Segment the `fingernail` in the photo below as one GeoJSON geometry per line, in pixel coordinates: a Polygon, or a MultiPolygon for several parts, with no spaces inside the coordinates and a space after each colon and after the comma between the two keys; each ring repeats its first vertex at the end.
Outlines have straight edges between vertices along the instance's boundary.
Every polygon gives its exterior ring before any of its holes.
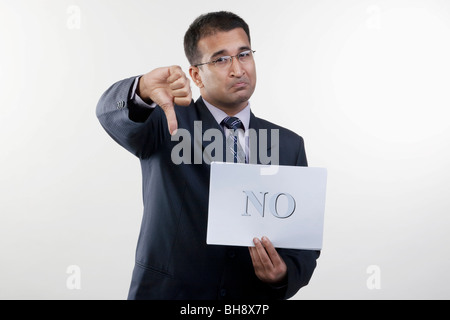
{"type": "Polygon", "coordinates": [[[259,239],[258,238],[254,238],[253,241],[255,245],[259,243],[259,239]]]}
{"type": "Polygon", "coordinates": [[[178,130],[176,128],[172,133],[171,135],[173,136],[176,135],[178,130]]]}

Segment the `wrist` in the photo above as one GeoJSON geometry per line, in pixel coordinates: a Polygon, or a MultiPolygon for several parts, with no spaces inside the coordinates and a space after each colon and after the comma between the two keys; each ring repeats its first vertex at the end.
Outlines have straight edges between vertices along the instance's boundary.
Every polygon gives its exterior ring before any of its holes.
{"type": "Polygon", "coordinates": [[[146,82],[142,80],[142,75],[138,80],[138,84],[136,90],[136,94],[146,103],[150,105],[154,102],[153,101],[149,96],[145,94],[147,91],[145,83],[146,82]]]}

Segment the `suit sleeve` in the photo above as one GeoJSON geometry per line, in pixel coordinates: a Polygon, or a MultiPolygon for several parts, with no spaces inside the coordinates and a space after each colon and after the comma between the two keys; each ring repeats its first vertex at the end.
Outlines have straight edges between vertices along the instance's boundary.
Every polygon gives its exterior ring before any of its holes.
{"type": "MultiPolygon", "coordinates": [[[[314,250],[281,249],[279,249],[278,252],[285,262],[287,266],[288,274],[287,285],[284,289],[284,299],[288,299],[295,295],[300,289],[308,284],[312,276],[317,264],[316,260],[320,257],[320,251],[314,250]]],[[[308,166],[304,144],[304,140],[300,136],[299,143],[297,161],[296,166],[308,166]]]]}
{"type": "Polygon", "coordinates": [[[299,141],[298,154],[297,159],[296,166],[303,166],[307,167],[308,165],[304,143],[304,141],[302,137],[299,137],[299,141]]]}
{"type": "Polygon", "coordinates": [[[130,93],[132,89],[135,77],[116,82],[101,97],[97,105],[96,114],[102,126],[105,130],[116,142],[135,155],[140,158],[145,158],[150,156],[165,140],[170,139],[167,123],[164,113],[160,107],[152,109],[143,107],[133,102],[130,98],[130,93]]]}

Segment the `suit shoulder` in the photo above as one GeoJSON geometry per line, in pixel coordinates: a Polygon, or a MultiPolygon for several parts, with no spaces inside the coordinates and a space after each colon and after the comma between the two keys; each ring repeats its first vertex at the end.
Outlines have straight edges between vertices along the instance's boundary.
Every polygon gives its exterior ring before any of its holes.
{"type": "Polygon", "coordinates": [[[184,119],[188,121],[194,121],[198,119],[199,117],[198,113],[197,102],[194,102],[194,100],[191,100],[191,102],[189,106],[184,106],[174,105],[174,107],[176,114],[179,119],[184,119]]]}
{"type": "Polygon", "coordinates": [[[281,137],[288,139],[298,140],[303,143],[303,137],[291,130],[281,126],[274,123],[261,118],[255,118],[258,122],[261,129],[265,129],[272,130],[274,129],[279,130],[280,136],[281,137]]]}
{"type": "Polygon", "coordinates": [[[197,102],[194,102],[194,100],[191,100],[191,102],[189,106],[184,106],[176,105],[175,103],[174,107],[176,112],[183,115],[186,115],[193,112],[197,105],[197,102]]]}
{"type": "Polygon", "coordinates": [[[308,166],[305,149],[305,144],[303,138],[299,135],[291,130],[263,119],[256,118],[256,122],[257,120],[259,129],[278,130],[279,136],[278,135],[279,157],[279,164],[284,165],[308,166]]]}

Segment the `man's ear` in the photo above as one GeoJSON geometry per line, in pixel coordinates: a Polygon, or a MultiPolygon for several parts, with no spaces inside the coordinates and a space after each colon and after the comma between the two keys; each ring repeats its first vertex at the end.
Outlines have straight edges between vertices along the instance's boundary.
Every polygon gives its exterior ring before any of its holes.
{"type": "Polygon", "coordinates": [[[189,69],[189,73],[193,82],[195,83],[198,88],[202,88],[204,87],[199,71],[199,67],[191,66],[189,69]]]}

